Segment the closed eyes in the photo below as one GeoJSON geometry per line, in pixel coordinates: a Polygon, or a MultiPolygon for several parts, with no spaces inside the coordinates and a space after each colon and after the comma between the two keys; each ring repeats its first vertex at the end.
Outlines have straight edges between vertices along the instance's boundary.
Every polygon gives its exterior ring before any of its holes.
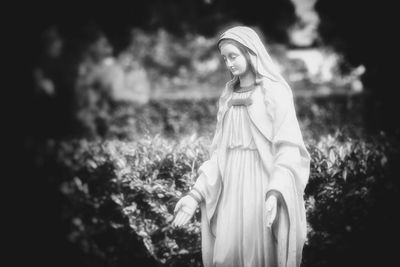
{"type": "MultiPolygon", "coordinates": [[[[237,58],[239,56],[235,54],[229,54],[228,57],[232,60],[237,58]]],[[[227,57],[225,56],[223,56],[223,60],[226,61],[227,59],[227,57]]]]}

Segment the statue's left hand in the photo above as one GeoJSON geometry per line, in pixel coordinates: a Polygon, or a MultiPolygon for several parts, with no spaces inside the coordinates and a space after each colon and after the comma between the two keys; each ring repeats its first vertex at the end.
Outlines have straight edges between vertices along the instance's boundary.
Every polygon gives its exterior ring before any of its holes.
{"type": "Polygon", "coordinates": [[[275,195],[271,195],[267,198],[266,203],[267,221],[267,227],[271,227],[276,217],[277,211],[277,198],[275,195]]]}

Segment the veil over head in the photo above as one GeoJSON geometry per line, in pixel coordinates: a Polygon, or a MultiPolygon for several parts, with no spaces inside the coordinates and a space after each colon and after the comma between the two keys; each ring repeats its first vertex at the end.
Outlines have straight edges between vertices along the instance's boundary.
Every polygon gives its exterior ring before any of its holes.
{"type": "Polygon", "coordinates": [[[290,87],[280,73],[278,68],[271,58],[259,36],[254,30],[249,27],[243,26],[236,26],[222,33],[218,41],[218,48],[223,39],[231,39],[236,41],[245,46],[249,51],[250,60],[253,67],[256,72],[256,83],[260,83],[264,77],[274,81],[280,82],[289,90],[291,90],[290,87]]]}
{"type": "MultiPolygon", "coordinates": [[[[249,52],[250,63],[255,71],[256,81],[255,79],[256,84],[260,84],[261,86],[268,115],[274,120],[274,111],[276,105],[266,91],[269,86],[265,84],[269,82],[274,83],[277,90],[285,90],[287,94],[291,97],[293,96],[290,86],[282,76],[277,66],[273,61],[256,31],[249,27],[243,26],[236,26],[227,30],[221,34],[217,43],[219,49],[222,40],[233,40],[243,45],[249,52]]],[[[230,81],[229,80],[221,94],[218,102],[220,107],[217,116],[219,122],[225,109],[223,107],[227,105],[227,101],[233,90],[233,85],[238,81],[239,77],[235,76],[230,81]]],[[[216,143],[213,141],[210,151],[215,150],[216,143]]]]}

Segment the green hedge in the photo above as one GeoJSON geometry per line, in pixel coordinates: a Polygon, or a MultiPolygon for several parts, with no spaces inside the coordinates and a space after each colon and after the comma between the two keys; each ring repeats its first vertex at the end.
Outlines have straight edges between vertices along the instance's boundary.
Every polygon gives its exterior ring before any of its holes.
{"type": "MultiPolygon", "coordinates": [[[[152,259],[161,266],[201,266],[200,233],[200,215],[198,211],[195,217],[184,229],[172,229],[170,224],[175,203],[195,181],[199,165],[208,158],[207,151],[211,138],[192,135],[174,141],[158,136],[152,137],[146,136],[137,141],[95,140],[78,139],[49,144],[41,154],[41,168],[55,187],[59,189],[64,198],[63,215],[70,224],[69,239],[78,245],[85,251],[100,258],[108,266],[126,266],[145,259],[152,259]]],[[[305,193],[308,223],[308,238],[304,251],[303,266],[334,266],[329,264],[337,260],[338,256],[360,244],[355,241],[357,236],[373,230],[371,223],[378,207],[390,206],[398,191],[396,165],[399,161],[399,147],[383,136],[372,139],[352,139],[336,131],[336,135],[324,135],[319,141],[309,142],[307,147],[311,154],[312,160],[310,180],[305,193]]],[[[380,226],[391,218],[383,217],[380,226]]]]}

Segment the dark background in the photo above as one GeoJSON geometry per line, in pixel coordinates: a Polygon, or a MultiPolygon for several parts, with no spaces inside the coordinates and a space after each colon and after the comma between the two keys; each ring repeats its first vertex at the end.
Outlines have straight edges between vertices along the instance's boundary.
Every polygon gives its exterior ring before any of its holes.
{"type": "MultiPolygon", "coordinates": [[[[6,74],[3,91],[8,94],[3,99],[6,121],[11,123],[2,131],[9,135],[4,141],[8,149],[4,153],[7,159],[4,179],[12,184],[3,187],[7,191],[5,205],[11,207],[2,219],[8,223],[5,229],[8,237],[7,243],[12,253],[6,253],[17,266],[27,262],[31,265],[48,266],[85,266],[79,252],[65,242],[60,234],[64,227],[56,215],[57,199],[51,188],[34,175],[33,155],[26,151],[24,142],[25,138],[36,125],[29,114],[34,108],[31,100],[33,96],[31,74],[32,69],[37,59],[39,35],[50,25],[59,25],[62,32],[71,38],[78,38],[80,28],[89,23],[94,23],[100,26],[106,33],[115,47],[123,46],[125,33],[133,26],[149,29],[164,28],[179,35],[186,31],[198,32],[207,35],[212,35],[226,23],[237,21],[247,24],[258,24],[261,29],[280,42],[286,42],[285,29],[295,21],[294,9],[290,1],[284,0],[260,1],[234,1],[230,0],[214,1],[210,4],[199,1],[185,1],[148,0],[142,1],[111,2],[105,3],[91,1],[76,3],[70,1],[61,3],[55,1],[18,3],[3,8],[3,12],[8,13],[8,17],[3,23],[7,31],[3,32],[2,42],[8,46],[3,52],[9,60],[5,61],[6,74]]],[[[369,101],[368,126],[371,132],[382,130],[398,135],[400,107],[398,99],[398,80],[396,55],[398,48],[395,43],[399,15],[394,13],[396,9],[385,1],[341,0],[319,0],[316,7],[321,19],[320,32],[322,42],[336,47],[343,52],[352,63],[365,65],[368,71],[364,81],[370,93],[369,101]]],[[[377,229],[377,233],[366,239],[374,249],[356,252],[363,258],[362,262],[389,262],[396,254],[395,247],[381,242],[394,235],[393,229],[377,229]]]]}

